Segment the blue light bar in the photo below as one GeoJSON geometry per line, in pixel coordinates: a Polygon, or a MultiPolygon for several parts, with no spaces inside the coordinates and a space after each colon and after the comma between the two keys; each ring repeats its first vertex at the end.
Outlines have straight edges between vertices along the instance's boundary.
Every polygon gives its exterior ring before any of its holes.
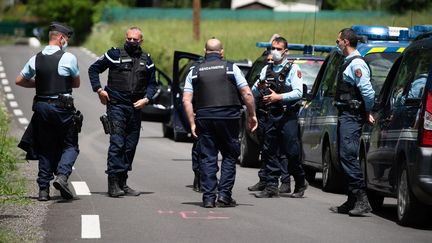
{"type": "Polygon", "coordinates": [[[432,32],[432,25],[415,25],[409,29],[409,38],[411,39],[415,39],[418,35],[429,32],[432,32]]]}
{"type": "MultiPolygon", "coordinates": [[[[316,51],[317,52],[330,52],[334,47],[335,46],[325,45],[315,45],[295,44],[288,44],[288,49],[290,50],[303,51],[304,54],[312,54],[316,51]]],[[[271,49],[271,43],[269,42],[257,42],[255,47],[271,49]]]]}

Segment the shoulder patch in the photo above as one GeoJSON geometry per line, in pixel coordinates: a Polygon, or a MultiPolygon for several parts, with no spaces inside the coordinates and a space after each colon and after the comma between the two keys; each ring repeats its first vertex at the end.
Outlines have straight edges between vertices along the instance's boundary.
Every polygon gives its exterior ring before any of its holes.
{"type": "Polygon", "coordinates": [[[355,72],[355,76],[359,78],[361,78],[362,74],[362,73],[361,69],[356,69],[355,72]]]}
{"type": "Polygon", "coordinates": [[[297,76],[298,78],[302,78],[302,74],[301,71],[297,70],[297,76]]]}

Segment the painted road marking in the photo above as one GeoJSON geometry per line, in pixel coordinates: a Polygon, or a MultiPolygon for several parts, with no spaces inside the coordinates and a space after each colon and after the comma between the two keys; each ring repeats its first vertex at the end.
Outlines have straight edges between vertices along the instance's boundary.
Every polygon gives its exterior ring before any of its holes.
{"type": "Polygon", "coordinates": [[[11,87],[9,86],[4,86],[4,91],[7,93],[11,92],[11,87]]]}
{"type": "Polygon", "coordinates": [[[208,211],[204,212],[192,211],[181,211],[177,212],[172,210],[158,210],[157,212],[162,215],[179,215],[183,219],[203,219],[207,220],[224,219],[230,219],[230,217],[222,215],[225,212],[217,211],[208,211]]]}
{"type": "Polygon", "coordinates": [[[74,188],[76,195],[91,195],[91,193],[88,186],[87,185],[85,181],[72,181],[71,183],[74,188]]]}
{"type": "Polygon", "coordinates": [[[23,112],[19,109],[14,109],[13,112],[15,116],[22,116],[23,114],[23,112]]]}
{"type": "Polygon", "coordinates": [[[101,238],[100,226],[99,215],[81,215],[81,238],[85,239],[94,238],[101,238]]]}
{"type": "Polygon", "coordinates": [[[10,101],[9,103],[12,108],[14,108],[18,107],[18,103],[15,101],[10,101]]]}
{"type": "Polygon", "coordinates": [[[10,93],[8,93],[7,95],[6,93],[6,97],[9,101],[10,100],[16,99],[15,98],[14,94],[10,93]]]}
{"type": "Polygon", "coordinates": [[[29,124],[29,122],[27,118],[19,118],[18,120],[20,124],[25,125],[29,124]]]}
{"type": "Polygon", "coordinates": [[[6,74],[3,72],[0,73],[0,78],[6,78],[6,74]]]}
{"type": "Polygon", "coordinates": [[[4,67],[2,66],[0,66],[0,71],[4,71],[4,67]]]}
{"type": "Polygon", "coordinates": [[[6,79],[2,79],[1,83],[3,84],[1,85],[9,85],[9,81],[6,79]]]}

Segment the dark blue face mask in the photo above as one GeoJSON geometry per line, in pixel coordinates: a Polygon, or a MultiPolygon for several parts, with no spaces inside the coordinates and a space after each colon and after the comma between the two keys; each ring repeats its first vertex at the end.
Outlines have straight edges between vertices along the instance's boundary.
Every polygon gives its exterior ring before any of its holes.
{"type": "Polygon", "coordinates": [[[134,52],[134,51],[138,50],[139,46],[140,46],[140,42],[128,41],[126,41],[124,45],[125,50],[128,51],[134,52]]]}

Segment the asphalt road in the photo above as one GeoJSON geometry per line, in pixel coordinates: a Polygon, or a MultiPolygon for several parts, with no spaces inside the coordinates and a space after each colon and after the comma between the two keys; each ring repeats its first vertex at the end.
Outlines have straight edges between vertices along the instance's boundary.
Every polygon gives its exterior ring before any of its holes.
{"type": "MultiPolygon", "coordinates": [[[[396,224],[396,205],[394,199],[386,199],[383,210],[378,213],[359,218],[330,213],[328,207],[340,204],[346,199],[344,195],[325,193],[321,191],[319,179],[310,186],[303,199],[295,199],[284,197],[273,199],[257,199],[246,188],[257,182],[257,169],[237,167],[236,183],[232,195],[240,205],[234,208],[217,208],[210,210],[200,207],[202,195],[191,190],[193,175],[191,168],[191,143],[177,143],[162,137],[161,124],[143,122],[140,139],[128,185],[144,193],[138,197],[111,198],[107,196],[107,177],[105,173],[108,142],[108,136],[104,134],[98,118],[105,110],[91,89],[88,78],[87,69],[96,58],[81,48],[67,48],[78,57],[81,74],[81,88],[74,90],[76,105],[84,114],[84,125],[79,137],[80,153],[70,180],[77,195],[74,200],[65,202],[55,195],[45,220],[44,229],[47,233],[46,242],[229,242],[421,242],[430,242],[432,237],[432,227],[414,228],[402,227],[396,224]],[[89,192],[85,191],[87,185],[89,192]]],[[[6,105],[14,120],[23,130],[32,115],[31,106],[34,90],[17,87],[14,83],[15,77],[29,58],[41,49],[23,46],[1,46],[0,51],[0,59],[4,68],[0,69],[1,91],[6,93],[6,105]]]]}

